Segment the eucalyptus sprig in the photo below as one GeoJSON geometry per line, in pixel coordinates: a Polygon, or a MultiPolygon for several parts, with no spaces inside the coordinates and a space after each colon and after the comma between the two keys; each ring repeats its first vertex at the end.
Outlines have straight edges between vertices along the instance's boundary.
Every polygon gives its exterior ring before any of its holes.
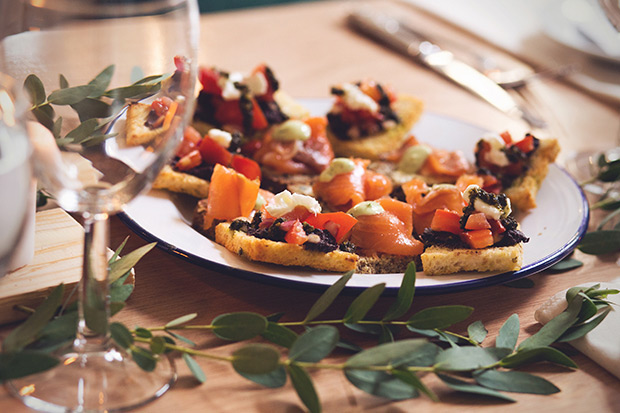
{"type": "Polygon", "coordinates": [[[585,188],[589,185],[596,184],[600,189],[605,189],[598,200],[590,205],[590,210],[601,210],[607,212],[601,220],[595,229],[586,233],[578,247],[583,253],[598,255],[611,253],[620,251],[620,211],[620,188],[617,186],[620,181],[620,159],[611,159],[607,157],[605,153],[601,153],[598,157],[596,162],[597,172],[594,176],[587,180],[580,183],[581,188],[585,188]]]}
{"type": "MultiPolygon", "coordinates": [[[[335,319],[320,318],[338,297],[352,276],[351,272],[344,275],[324,292],[300,321],[281,321],[282,313],[266,316],[251,312],[222,313],[206,325],[191,325],[196,313],[181,316],[159,327],[129,329],[121,323],[113,323],[110,327],[112,338],[131,353],[135,361],[146,371],[153,370],[161,356],[171,352],[180,353],[192,373],[200,383],[208,379],[195,357],[230,364],[235,371],[243,377],[268,388],[282,388],[289,379],[302,402],[311,413],[321,411],[321,404],[310,373],[318,369],[341,370],[349,382],[367,393],[393,400],[416,398],[422,394],[434,401],[440,400],[425,382],[430,375],[435,375],[441,383],[456,391],[480,395],[504,402],[515,402],[506,392],[551,395],[561,390],[544,378],[514,369],[536,362],[550,362],[569,369],[578,368],[572,360],[553,345],[581,337],[599,325],[609,312],[608,295],[617,294],[617,290],[600,289],[599,285],[569,289],[567,294],[568,308],[534,334],[518,344],[520,328],[518,314],[513,314],[504,322],[493,346],[482,346],[488,332],[481,321],[470,322],[463,334],[447,330],[470,317],[474,308],[459,305],[428,307],[402,319],[410,311],[415,291],[416,267],[411,263],[405,274],[396,299],[380,319],[367,317],[385,288],[383,283],[366,289],[354,299],[342,317],[335,319]],[[207,332],[227,341],[253,341],[240,347],[228,357],[198,349],[194,342],[179,333],[189,330],[207,332]],[[337,325],[375,337],[378,345],[365,348],[342,339],[337,325]],[[355,353],[342,362],[328,362],[324,361],[337,347],[355,353]],[[266,342],[255,342],[259,336],[266,342]]],[[[16,360],[7,359],[12,368],[24,372],[30,367],[24,358],[39,341],[25,340],[19,331],[10,341],[22,336],[20,351],[16,353],[25,356],[16,360]]],[[[54,293],[30,318],[46,319],[49,314],[54,293]]],[[[6,379],[6,371],[0,368],[0,379],[6,379]]]]}
{"type": "Polygon", "coordinates": [[[69,144],[92,145],[99,143],[115,135],[106,133],[106,126],[112,121],[117,118],[118,114],[128,101],[135,101],[153,95],[161,89],[162,83],[170,74],[143,77],[142,71],[137,68],[132,73],[132,85],[108,89],[114,73],[115,65],[109,65],[85,85],[71,86],[64,75],[59,74],[59,89],[53,90],[48,96],[42,81],[35,74],[31,74],[24,80],[24,88],[30,99],[31,106],[30,111],[38,121],[51,131],[56,139],[57,144],[62,147],[69,144]],[[55,106],[67,106],[73,109],[77,113],[81,123],[77,126],[63,135],[63,117],[56,114],[55,106]]]}

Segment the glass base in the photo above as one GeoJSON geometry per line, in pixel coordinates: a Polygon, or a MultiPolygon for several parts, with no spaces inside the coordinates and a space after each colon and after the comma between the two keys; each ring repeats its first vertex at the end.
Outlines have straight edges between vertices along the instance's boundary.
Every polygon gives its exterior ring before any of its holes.
{"type": "Polygon", "coordinates": [[[36,410],[48,412],[102,412],[125,411],[145,404],[161,396],[173,385],[177,378],[175,366],[166,356],[161,356],[154,371],[148,372],[141,369],[124,351],[115,348],[111,348],[105,351],[80,353],[70,352],[61,356],[59,365],[50,370],[7,382],[8,389],[27,406],[36,410]]]}

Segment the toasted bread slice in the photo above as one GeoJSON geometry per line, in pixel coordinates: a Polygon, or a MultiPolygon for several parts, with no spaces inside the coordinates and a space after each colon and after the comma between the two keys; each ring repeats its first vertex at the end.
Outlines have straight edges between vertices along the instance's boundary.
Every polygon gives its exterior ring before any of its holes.
{"type": "Polygon", "coordinates": [[[503,247],[495,247],[479,249],[457,249],[435,246],[427,247],[421,257],[423,270],[426,275],[434,275],[449,274],[466,271],[485,272],[502,272],[515,271],[520,269],[522,264],[522,259],[523,247],[520,243],[513,246],[503,247]]]}
{"type": "Polygon", "coordinates": [[[127,110],[126,125],[126,139],[127,145],[134,146],[141,145],[150,142],[162,134],[166,129],[162,127],[153,129],[146,125],[149,114],[151,110],[151,106],[147,104],[137,102],[129,105],[127,110]]]}
{"type": "Polygon", "coordinates": [[[395,111],[401,122],[394,127],[375,135],[353,140],[341,140],[327,127],[327,136],[331,143],[336,156],[351,157],[359,157],[374,160],[379,160],[381,155],[392,151],[396,148],[399,148],[407,137],[410,130],[420,117],[423,111],[423,102],[409,95],[399,95],[397,100],[393,103],[395,111]]]}
{"type": "Polygon", "coordinates": [[[529,167],[524,175],[516,179],[504,192],[510,198],[512,206],[520,210],[528,210],[536,207],[536,196],[539,189],[548,172],[549,164],[553,163],[560,151],[560,147],[556,139],[541,139],[539,146],[536,151],[532,156],[529,163],[529,167]]]}
{"type": "Polygon", "coordinates": [[[163,189],[179,193],[184,193],[200,199],[208,197],[209,182],[198,177],[182,172],[174,171],[171,166],[166,165],[160,172],[153,183],[153,189],[163,189]]]}
{"type": "Polygon", "coordinates": [[[215,239],[217,243],[222,245],[230,251],[250,260],[291,266],[309,267],[325,271],[344,272],[355,269],[359,257],[355,254],[336,250],[328,253],[307,250],[298,245],[257,238],[240,231],[231,230],[228,222],[217,224],[215,231],[215,239]]]}
{"type": "Polygon", "coordinates": [[[379,255],[369,255],[371,256],[360,255],[357,265],[356,273],[365,274],[376,274],[399,273],[404,273],[410,262],[414,261],[419,269],[420,267],[420,256],[403,256],[395,255],[381,254],[379,255]]]}

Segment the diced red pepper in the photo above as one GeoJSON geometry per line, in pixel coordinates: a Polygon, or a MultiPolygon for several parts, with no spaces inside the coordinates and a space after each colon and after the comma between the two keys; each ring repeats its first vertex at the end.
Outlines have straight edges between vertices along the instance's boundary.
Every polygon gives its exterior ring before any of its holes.
{"type": "Polygon", "coordinates": [[[508,131],[503,131],[505,132],[500,133],[500,136],[503,140],[506,145],[508,145],[512,144],[513,141],[511,135],[508,131]]]}
{"type": "Polygon", "coordinates": [[[447,209],[437,209],[434,214],[433,218],[431,222],[431,229],[437,231],[449,232],[455,234],[460,234],[462,231],[460,227],[460,215],[456,211],[452,211],[447,209]]]}
{"type": "Polygon", "coordinates": [[[252,73],[260,73],[264,76],[267,81],[268,87],[266,93],[256,98],[266,101],[272,101],[274,100],[273,96],[274,92],[278,89],[277,84],[271,81],[270,76],[267,76],[267,66],[264,64],[260,64],[254,69],[252,73]]]}
{"type": "Polygon", "coordinates": [[[514,145],[518,147],[522,152],[526,154],[529,153],[535,149],[534,143],[534,139],[533,135],[529,134],[525,134],[527,135],[521,140],[515,143],[514,145]]]}
{"type": "Polygon", "coordinates": [[[468,217],[465,225],[465,229],[470,230],[490,229],[491,227],[484,213],[473,213],[468,217]]]}
{"type": "Polygon", "coordinates": [[[490,226],[490,228],[494,235],[495,234],[501,234],[505,232],[506,230],[502,223],[498,220],[491,219],[489,220],[490,226]]]}
{"type": "Polygon", "coordinates": [[[199,75],[199,80],[202,85],[202,91],[206,93],[220,96],[222,92],[221,88],[218,84],[219,77],[219,73],[215,69],[209,68],[200,68],[199,75]]]}
{"type": "Polygon", "coordinates": [[[200,143],[199,150],[201,155],[204,162],[211,165],[220,164],[227,166],[231,163],[232,155],[229,151],[207,135],[202,139],[202,142],[200,143]]]}
{"type": "Polygon", "coordinates": [[[201,135],[196,129],[189,125],[184,131],[183,139],[176,151],[176,156],[181,157],[186,155],[193,150],[197,148],[202,139],[201,135]]]}
{"type": "Polygon", "coordinates": [[[252,99],[253,106],[253,110],[252,117],[253,115],[252,124],[252,128],[256,130],[262,130],[268,127],[269,124],[262,110],[258,104],[255,99],[252,99]]]}
{"type": "Polygon", "coordinates": [[[261,179],[261,170],[259,165],[253,160],[240,155],[234,154],[232,158],[230,166],[238,172],[241,173],[249,179],[261,179]]]}
{"type": "Polygon", "coordinates": [[[357,219],[350,215],[343,212],[335,212],[331,213],[323,213],[309,216],[304,221],[318,229],[327,230],[334,235],[337,243],[341,243],[353,227],[357,222],[357,219]],[[335,234],[331,232],[335,230],[335,234]]]}
{"type": "Polygon", "coordinates": [[[468,231],[461,233],[461,239],[468,244],[471,248],[478,249],[484,248],[493,245],[494,241],[493,235],[490,229],[479,229],[481,230],[468,231]]]}
{"type": "Polygon", "coordinates": [[[198,149],[194,149],[194,150],[190,152],[184,156],[179,159],[175,165],[176,169],[180,171],[185,171],[189,170],[198,166],[202,163],[202,157],[198,149]]]}
{"type": "Polygon", "coordinates": [[[285,236],[285,241],[290,244],[300,245],[306,242],[308,238],[308,236],[305,232],[303,228],[303,224],[297,219],[292,226],[288,231],[285,236]]]}

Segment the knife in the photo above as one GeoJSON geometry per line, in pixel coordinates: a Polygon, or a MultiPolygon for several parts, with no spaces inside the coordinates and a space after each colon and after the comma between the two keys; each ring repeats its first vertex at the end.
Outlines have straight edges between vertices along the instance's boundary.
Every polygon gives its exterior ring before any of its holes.
{"type": "Polygon", "coordinates": [[[450,51],[444,50],[425,36],[390,15],[384,14],[368,9],[361,9],[351,13],[347,19],[350,26],[362,33],[389,46],[400,53],[411,57],[416,61],[439,73],[477,95],[498,109],[511,116],[518,117],[526,121],[531,127],[544,128],[546,123],[518,105],[511,95],[495,82],[473,67],[457,59],[450,51]]]}

